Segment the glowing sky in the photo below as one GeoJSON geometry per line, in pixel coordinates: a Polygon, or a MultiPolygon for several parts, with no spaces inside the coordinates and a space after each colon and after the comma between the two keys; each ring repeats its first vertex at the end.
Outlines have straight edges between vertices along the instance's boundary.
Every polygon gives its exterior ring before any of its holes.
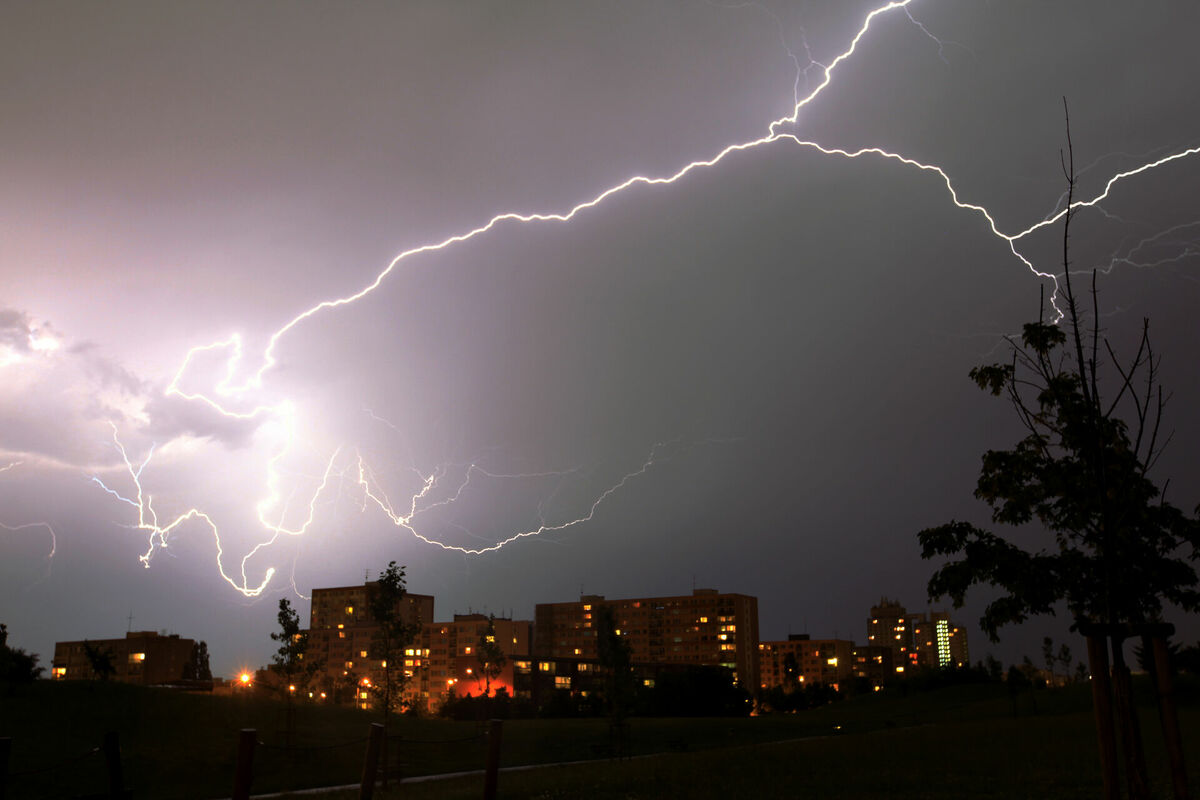
{"type": "MultiPolygon", "coordinates": [[[[408,565],[411,590],[436,595],[439,619],[474,608],[532,618],[533,605],[593,593],[617,596],[687,593],[695,585],[758,595],[764,639],[797,632],[862,639],[869,606],[885,594],[921,609],[930,566],[919,559],[915,531],[954,517],[986,520],[971,495],[981,452],[1016,440],[1013,418],[965,378],[972,365],[1003,356],[999,338],[1035,315],[1043,286],[978,213],[956,207],[939,175],[869,153],[851,160],[783,139],[731,154],[666,186],[632,185],[566,222],[503,223],[465,242],[402,260],[368,296],[303,320],[275,342],[274,365],[252,384],[271,336],[308,308],[367,288],[399,253],[476,230],[500,213],[561,214],[638,174],[657,178],[769,134],[846,50],[877,2],[722,3],[194,4],[48,2],[5,8],[0,26],[0,525],[0,615],[16,644],[50,657],[55,640],[120,636],[129,624],[208,640],[217,673],[267,661],[277,598],[360,581],[393,560],[408,565]],[[113,440],[115,431],[139,477],[162,524],[195,507],[221,530],[193,516],[152,547],[132,504],[137,488],[113,440]],[[478,556],[443,547],[486,550],[515,535],[587,518],[478,556]],[[423,538],[395,525],[379,505],[385,495],[423,538]],[[239,335],[244,357],[227,373],[233,345],[189,352],[239,335]],[[200,394],[247,418],[220,415],[200,394]]],[[[831,149],[880,148],[945,170],[963,202],[987,207],[1001,232],[1016,234],[1056,211],[1061,196],[1062,96],[1069,98],[1082,197],[1098,194],[1112,175],[1200,144],[1195,3],[917,1],[879,16],[786,133],[831,149]]],[[[1200,502],[1197,353],[1200,261],[1200,155],[1125,180],[1073,229],[1075,268],[1113,267],[1100,283],[1103,325],[1120,350],[1151,316],[1176,436],[1157,470],[1184,509],[1200,502]]],[[[958,615],[972,626],[972,656],[1033,654],[1043,633],[1064,637],[1066,620],[1015,631],[993,648],[974,629],[980,598],[958,615]]],[[[1059,270],[1057,227],[1021,239],[1020,250],[1041,271],[1059,270]]]]}

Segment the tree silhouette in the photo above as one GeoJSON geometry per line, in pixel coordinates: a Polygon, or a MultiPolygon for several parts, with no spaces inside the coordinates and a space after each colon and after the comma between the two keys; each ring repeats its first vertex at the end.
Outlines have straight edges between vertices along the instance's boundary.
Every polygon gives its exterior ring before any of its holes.
{"type": "MultiPolygon", "coordinates": [[[[929,579],[929,598],[948,596],[960,608],[970,587],[981,583],[1001,590],[987,605],[979,625],[994,642],[1000,627],[1042,614],[1051,614],[1064,602],[1078,630],[1090,636],[1089,651],[1093,676],[1103,676],[1103,685],[1095,684],[1098,707],[1107,702],[1107,637],[1111,637],[1118,712],[1122,719],[1131,797],[1145,796],[1144,770],[1138,763],[1139,736],[1127,689],[1128,673],[1120,645],[1125,636],[1144,635],[1168,602],[1190,612],[1200,608],[1194,562],[1200,552],[1200,522],[1169,503],[1149,473],[1169,438],[1160,432],[1166,397],[1158,379],[1159,361],[1151,345],[1149,320],[1144,320],[1134,356],[1122,361],[1099,328],[1096,272],[1092,272],[1092,311],[1089,329],[1073,286],[1069,249],[1075,179],[1068,119],[1067,150],[1062,163],[1068,186],[1063,232],[1064,319],[1025,324],[1020,340],[1010,338],[1011,360],[974,368],[969,375],[981,389],[1008,399],[1026,434],[1012,449],[986,451],[974,495],[990,506],[992,523],[1017,527],[1036,521],[1051,536],[1045,545],[1033,550],[967,522],[955,521],[919,532],[923,558],[950,557],[929,579]]],[[[1105,789],[1111,798],[1116,773],[1105,750],[1105,789]]],[[[1103,741],[1103,710],[1097,711],[1103,741]]]]}
{"type": "Polygon", "coordinates": [[[382,678],[371,687],[376,697],[381,700],[385,729],[391,712],[399,708],[403,690],[409,677],[403,666],[404,650],[411,645],[419,629],[419,624],[407,624],[402,614],[402,603],[406,594],[405,579],[405,568],[392,561],[375,582],[368,585],[368,612],[376,627],[371,641],[369,653],[371,658],[380,662],[379,674],[382,678]]]}
{"type": "Polygon", "coordinates": [[[104,650],[90,644],[86,639],[84,643],[85,653],[94,675],[103,681],[107,681],[117,671],[113,662],[113,654],[108,650],[104,650]]]}
{"type": "Polygon", "coordinates": [[[490,685],[492,680],[500,676],[507,661],[506,657],[496,638],[494,614],[489,616],[487,629],[480,636],[476,646],[476,658],[478,662],[480,676],[484,683],[484,697],[490,696],[491,692],[490,685]]]}
{"type": "Polygon", "coordinates": [[[187,680],[211,681],[212,679],[207,643],[202,640],[194,643],[188,662],[184,665],[183,678],[187,680]]]}
{"type": "Polygon", "coordinates": [[[6,682],[11,684],[32,682],[40,676],[44,668],[38,665],[38,654],[28,653],[23,649],[8,647],[7,642],[8,633],[6,624],[0,623],[0,682],[6,682]]]}

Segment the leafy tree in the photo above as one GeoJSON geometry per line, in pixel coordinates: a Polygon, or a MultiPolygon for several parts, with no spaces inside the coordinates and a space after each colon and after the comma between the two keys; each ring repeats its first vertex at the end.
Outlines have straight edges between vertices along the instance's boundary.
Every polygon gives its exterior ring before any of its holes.
{"type": "Polygon", "coordinates": [[[419,624],[407,624],[402,613],[402,605],[406,593],[405,568],[392,561],[375,582],[368,585],[368,612],[376,627],[369,649],[370,658],[380,661],[379,678],[371,688],[375,695],[381,702],[385,728],[392,710],[399,710],[403,691],[409,677],[403,666],[404,649],[411,645],[419,629],[419,624]]]}
{"type": "Polygon", "coordinates": [[[1052,688],[1055,683],[1055,668],[1057,661],[1054,650],[1054,644],[1052,638],[1047,636],[1043,638],[1042,647],[1043,660],[1049,673],[1049,684],[1052,688]]]}
{"type": "Polygon", "coordinates": [[[475,652],[479,667],[480,678],[484,681],[484,697],[491,696],[491,681],[500,676],[507,661],[506,657],[496,638],[494,615],[489,615],[488,625],[484,633],[480,635],[476,647],[475,652]]]}
{"type": "Polygon", "coordinates": [[[0,623],[0,681],[12,684],[32,682],[38,678],[45,669],[37,664],[39,658],[37,654],[29,653],[20,648],[10,648],[7,644],[8,631],[6,624],[0,623]]]}
{"type": "Polygon", "coordinates": [[[799,685],[800,671],[800,666],[794,652],[787,652],[782,663],[783,671],[783,684],[785,691],[794,691],[799,685]]]}
{"type": "Polygon", "coordinates": [[[1058,663],[1062,666],[1063,674],[1066,682],[1071,682],[1071,670],[1073,662],[1073,657],[1069,646],[1064,642],[1060,647],[1058,652],[1057,659],[1058,663]]]}
{"type": "Polygon", "coordinates": [[[194,643],[188,662],[184,665],[183,678],[187,680],[211,681],[212,679],[207,643],[202,640],[194,643]]]}
{"type": "Polygon", "coordinates": [[[624,753],[627,742],[627,718],[633,704],[636,686],[631,659],[631,646],[622,636],[617,626],[614,611],[611,606],[603,605],[597,608],[595,615],[598,660],[604,672],[605,698],[610,718],[610,731],[614,752],[619,755],[624,753]]]}
{"type": "Polygon", "coordinates": [[[277,619],[280,630],[270,634],[272,640],[281,643],[273,657],[270,667],[282,680],[280,690],[287,704],[286,723],[286,745],[291,746],[295,727],[294,712],[294,700],[297,692],[303,693],[312,681],[318,665],[305,659],[308,645],[308,632],[301,629],[299,615],[292,607],[288,598],[280,598],[277,619]]]}
{"type": "MultiPolygon", "coordinates": [[[[270,668],[283,679],[285,693],[290,701],[291,695],[307,687],[319,665],[305,660],[308,647],[308,632],[301,628],[299,615],[292,607],[288,598],[282,598],[279,603],[277,618],[280,630],[269,634],[273,640],[281,644],[273,656],[270,668]]],[[[204,658],[207,663],[206,645],[204,658]]]]}
{"type": "Polygon", "coordinates": [[[114,656],[111,651],[101,649],[92,645],[86,639],[84,643],[85,653],[94,675],[103,681],[107,681],[117,671],[113,661],[114,656]]]}
{"type": "MultiPolygon", "coordinates": [[[[1065,306],[1062,318],[1025,324],[1020,340],[1010,338],[1011,360],[973,368],[969,376],[982,390],[1007,398],[1026,433],[1011,449],[986,451],[974,495],[990,507],[993,524],[1017,527],[1036,522],[1050,536],[1044,545],[1028,549],[1015,541],[966,522],[954,521],[919,532],[923,558],[949,558],[932,576],[927,587],[931,599],[947,596],[960,608],[970,588],[980,583],[1001,590],[987,605],[979,625],[994,642],[1000,627],[1066,606],[1077,628],[1115,637],[1112,652],[1118,713],[1131,741],[1137,740],[1119,631],[1141,629],[1160,618],[1165,603],[1193,612],[1200,608],[1197,574],[1192,564],[1200,554],[1200,521],[1169,503],[1150,473],[1168,438],[1160,430],[1166,399],[1159,381],[1159,360],[1151,344],[1149,320],[1144,320],[1134,356],[1123,361],[1099,330],[1096,273],[1092,273],[1092,309],[1090,323],[1085,319],[1073,286],[1069,249],[1075,180],[1069,129],[1063,166],[1068,186],[1063,236],[1063,283],[1065,306]]],[[[1143,795],[1136,759],[1127,750],[1131,795],[1143,795]]],[[[1111,792],[1115,771],[1107,751],[1102,752],[1106,792],[1111,792]]],[[[1091,674],[1107,673],[1107,656],[1097,649],[1091,674]]],[[[1101,741],[1111,741],[1099,716],[1101,741]]]]}

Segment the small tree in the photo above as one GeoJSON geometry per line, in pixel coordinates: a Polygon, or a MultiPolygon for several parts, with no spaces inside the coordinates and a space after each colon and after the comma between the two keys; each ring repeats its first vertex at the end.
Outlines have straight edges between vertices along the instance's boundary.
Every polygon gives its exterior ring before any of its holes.
{"type": "Polygon", "coordinates": [[[616,626],[615,612],[611,606],[604,605],[597,608],[595,615],[598,660],[604,671],[605,687],[605,699],[610,715],[610,734],[614,739],[614,752],[620,754],[624,752],[626,743],[626,719],[630,712],[634,700],[635,682],[631,660],[631,647],[616,626]]]}
{"type": "Polygon", "coordinates": [[[40,676],[44,668],[38,665],[38,654],[28,653],[23,649],[8,647],[7,642],[8,632],[5,624],[0,623],[0,682],[6,682],[11,684],[32,682],[40,676]]]}
{"type": "MultiPolygon", "coordinates": [[[[310,660],[306,660],[308,645],[308,632],[301,629],[299,615],[292,607],[288,598],[281,598],[277,618],[280,630],[270,634],[272,640],[281,643],[273,657],[270,667],[281,679],[280,690],[287,704],[286,723],[287,745],[291,747],[295,725],[294,713],[294,701],[296,693],[303,693],[311,682],[318,666],[310,660]]],[[[207,662],[206,645],[203,658],[207,662]]]]}
{"type": "Polygon", "coordinates": [[[183,678],[187,680],[211,681],[212,677],[207,646],[206,642],[202,640],[194,643],[188,662],[184,665],[183,678]]]}
{"type": "MultiPolygon", "coordinates": [[[[1192,612],[1200,608],[1196,573],[1191,563],[1200,553],[1200,522],[1169,503],[1149,474],[1167,438],[1159,434],[1165,401],[1146,319],[1133,357],[1123,362],[1100,332],[1095,271],[1092,275],[1092,316],[1089,330],[1072,284],[1069,248],[1075,179],[1069,127],[1063,166],[1068,188],[1063,237],[1064,320],[1027,323],[1019,340],[1010,339],[1011,360],[974,368],[969,375],[982,390],[1007,397],[1026,434],[1012,449],[986,451],[974,495],[989,505],[993,524],[1023,526],[1036,520],[1051,535],[1047,546],[1031,549],[969,523],[955,521],[919,532],[923,558],[950,558],[930,577],[929,598],[948,596],[960,608],[970,587],[982,583],[1002,590],[986,607],[979,625],[994,642],[1000,626],[1051,613],[1064,602],[1078,629],[1090,636],[1089,654],[1095,685],[1102,741],[1110,741],[1101,707],[1107,703],[1107,637],[1111,637],[1117,705],[1123,727],[1131,797],[1145,797],[1144,770],[1122,649],[1123,639],[1159,620],[1165,602],[1192,612]]],[[[1106,794],[1112,798],[1116,774],[1110,745],[1102,745],[1106,794]]]]}
{"type": "Polygon", "coordinates": [[[85,654],[89,662],[93,675],[102,681],[106,681],[117,671],[113,661],[113,652],[91,645],[86,639],[84,642],[85,654]]]}
{"type": "Polygon", "coordinates": [[[476,648],[476,657],[479,667],[479,674],[484,683],[484,697],[491,696],[491,681],[500,676],[507,662],[507,658],[497,640],[495,629],[495,620],[494,615],[489,615],[488,625],[484,633],[480,635],[476,648]]]}
{"type": "MultiPolygon", "coordinates": [[[[283,679],[284,691],[290,701],[292,695],[306,688],[318,666],[310,660],[306,660],[308,645],[308,632],[301,628],[298,614],[292,607],[288,598],[282,598],[279,603],[277,618],[280,630],[270,634],[272,640],[281,643],[273,657],[270,668],[283,679]]],[[[207,662],[206,648],[203,659],[207,662]]]]}
{"type": "Polygon", "coordinates": [[[392,561],[375,582],[368,585],[368,612],[376,627],[369,650],[370,657],[380,662],[379,679],[371,688],[375,696],[381,701],[385,729],[392,710],[399,710],[403,691],[409,677],[403,666],[404,650],[411,645],[419,629],[419,624],[405,622],[401,607],[406,594],[405,568],[392,561]]]}

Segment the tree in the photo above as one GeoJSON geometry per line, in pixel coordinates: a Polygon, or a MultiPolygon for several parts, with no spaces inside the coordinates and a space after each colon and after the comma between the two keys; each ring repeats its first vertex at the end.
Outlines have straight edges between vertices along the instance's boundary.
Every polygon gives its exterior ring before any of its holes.
{"type": "Polygon", "coordinates": [[[507,659],[496,638],[494,614],[489,616],[487,629],[480,636],[476,646],[476,656],[479,666],[479,674],[484,683],[484,696],[488,697],[491,693],[490,682],[501,674],[506,663],[507,659]]]}
{"type": "MultiPolygon", "coordinates": [[[[295,692],[303,690],[310,682],[318,666],[310,660],[306,661],[308,645],[308,632],[301,629],[298,613],[292,607],[288,598],[282,598],[279,602],[279,609],[277,619],[280,629],[270,634],[271,639],[281,644],[273,656],[270,668],[283,679],[284,691],[290,701],[291,697],[295,692]]],[[[203,659],[207,662],[206,645],[203,659]]]]}
{"type": "Polygon", "coordinates": [[[627,736],[626,718],[630,712],[634,697],[635,683],[631,660],[631,646],[622,636],[617,626],[612,606],[602,605],[597,608],[595,615],[598,661],[604,671],[605,689],[605,699],[610,715],[610,731],[614,754],[624,754],[627,736]]]}
{"type": "Polygon", "coordinates": [[[94,675],[103,681],[107,681],[117,671],[113,662],[114,657],[111,651],[92,646],[86,639],[84,643],[85,653],[94,675]]]}
{"type": "MultiPolygon", "coordinates": [[[[1118,712],[1125,727],[1131,796],[1144,796],[1134,747],[1138,738],[1122,650],[1123,639],[1159,620],[1166,603],[1192,612],[1200,608],[1194,561],[1200,553],[1200,522],[1169,503],[1150,473],[1168,438],[1160,430],[1166,399],[1159,381],[1159,360],[1151,344],[1149,319],[1144,320],[1133,358],[1122,360],[1100,330],[1096,273],[1092,273],[1092,314],[1088,323],[1073,287],[1069,249],[1075,179],[1069,125],[1063,167],[1068,186],[1063,231],[1063,281],[1065,308],[1061,319],[1026,324],[1019,340],[1010,338],[1011,360],[974,368],[969,376],[982,390],[1007,398],[1026,433],[1012,449],[986,451],[974,495],[990,507],[992,523],[1017,527],[1036,521],[1051,538],[1035,550],[966,522],[955,521],[919,532],[923,558],[950,558],[930,577],[929,598],[948,596],[960,608],[970,587],[983,583],[1001,591],[986,607],[979,625],[996,642],[998,628],[1066,606],[1076,629],[1088,635],[1092,674],[1104,679],[1094,685],[1099,710],[1108,679],[1107,637],[1113,638],[1112,657],[1118,712]]],[[[1116,774],[1107,750],[1102,752],[1106,792],[1111,798],[1116,774]]],[[[1104,741],[1103,710],[1096,713],[1104,741]]]]}
{"type": "Polygon", "coordinates": [[[305,659],[308,643],[308,632],[301,629],[299,615],[292,607],[288,598],[280,598],[277,619],[280,630],[270,634],[271,639],[280,643],[269,668],[282,678],[280,689],[287,703],[286,724],[286,746],[291,747],[294,730],[294,700],[297,692],[303,693],[312,680],[318,665],[305,659]]]}
{"type": "Polygon", "coordinates": [[[1055,668],[1057,661],[1054,650],[1053,639],[1047,636],[1043,638],[1042,649],[1043,660],[1049,673],[1049,684],[1052,688],[1055,684],[1055,668]]]}
{"type": "Polygon", "coordinates": [[[380,662],[379,678],[371,688],[375,696],[381,701],[385,729],[391,712],[399,709],[403,690],[409,677],[403,666],[404,650],[411,645],[419,629],[419,623],[409,624],[402,615],[402,605],[406,593],[405,568],[392,561],[373,584],[368,584],[368,612],[376,627],[370,644],[369,657],[380,662]]]}
{"type": "Polygon", "coordinates": [[[1073,662],[1073,657],[1069,646],[1064,642],[1059,649],[1057,657],[1057,661],[1062,667],[1064,678],[1064,682],[1068,683],[1071,682],[1071,670],[1073,662]]]}
{"type": "Polygon", "coordinates": [[[5,682],[11,684],[31,682],[39,678],[44,668],[38,665],[38,654],[28,653],[22,648],[10,648],[7,644],[8,631],[6,624],[0,623],[0,682],[5,682]]]}
{"type": "Polygon", "coordinates": [[[207,642],[202,640],[194,643],[188,662],[184,665],[183,678],[187,680],[212,681],[207,642]]]}

